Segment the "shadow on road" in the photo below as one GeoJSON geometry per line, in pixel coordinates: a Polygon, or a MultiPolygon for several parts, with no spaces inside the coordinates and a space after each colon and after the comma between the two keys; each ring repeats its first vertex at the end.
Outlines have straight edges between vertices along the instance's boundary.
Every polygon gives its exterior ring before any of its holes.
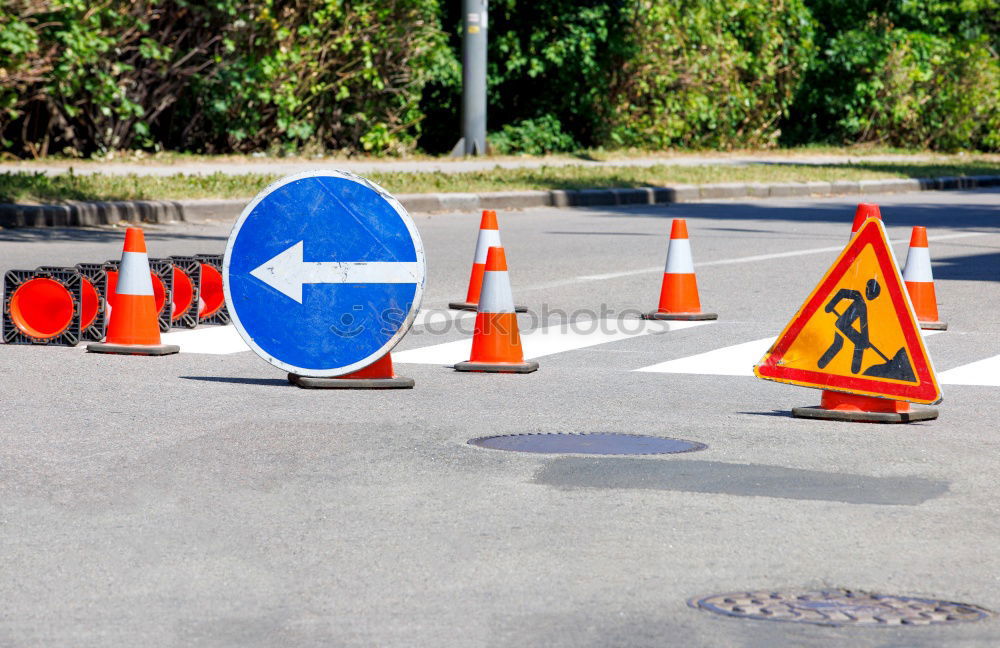
{"type": "Polygon", "coordinates": [[[268,386],[278,386],[289,387],[290,385],[287,379],[246,378],[240,377],[201,376],[179,376],[180,379],[213,382],[217,382],[235,384],[246,384],[268,386]]]}

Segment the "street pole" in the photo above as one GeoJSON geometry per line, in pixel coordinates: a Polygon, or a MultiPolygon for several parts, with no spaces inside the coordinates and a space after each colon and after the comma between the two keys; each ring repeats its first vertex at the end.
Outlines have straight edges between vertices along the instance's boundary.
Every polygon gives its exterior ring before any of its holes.
{"type": "Polygon", "coordinates": [[[462,123],[462,137],[452,151],[452,156],[477,155],[486,155],[486,112],[487,90],[486,86],[487,70],[487,0],[463,0],[463,39],[462,52],[463,74],[462,123]]]}

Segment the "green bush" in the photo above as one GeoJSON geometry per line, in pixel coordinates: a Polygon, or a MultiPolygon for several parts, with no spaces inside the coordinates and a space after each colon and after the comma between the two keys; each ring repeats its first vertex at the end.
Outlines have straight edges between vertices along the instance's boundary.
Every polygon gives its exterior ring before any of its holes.
{"type": "MultiPolygon", "coordinates": [[[[511,138],[501,134],[505,126],[537,130],[537,123],[552,123],[577,143],[586,146],[595,145],[601,104],[607,99],[608,73],[616,40],[626,37],[620,28],[621,14],[619,3],[606,0],[492,0],[489,5],[488,76],[488,127],[498,142],[509,142],[513,147],[524,140],[518,137],[511,138]],[[545,122],[548,114],[554,121],[545,122]]],[[[441,69],[421,104],[428,117],[428,124],[420,143],[423,148],[437,152],[449,151],[459,137],[461,94],[461,68],[457,65],[450,69],[441,69]]],[[[461,2],[456,0],[443,5],[443,23],[453,35],[449,44],[456,57],[461,56],[461,2]]],[[[511,153],[528,151],[511,147],[511,153]]]]}
{"type": "Polygon", "coordinates": [[[451,57],[439,28],[437,0],[261,0],[242,4],[241,16],[223,42],[226,55],[218,61],[214,73],[196,85],[192,112],[210,150],[252,151],[279,146],[293,151],[309,144],[320,150],[364,151],[373,153],[402,152],[413,148],[422,117],[418,101],[432,69],[451,57]]]}
{"type": "Polygon", "coordinates": [[[438,26],[438,0],[254,0],[218,0],[196,3],[185,0],[19,0],[0,9],[0,133],[14,152],[38,155],[63,151],[87,155],[163,144],[174,148],[215,152],[259,150],[265,148],[297,149],[310,143],[318,148],[378,152],[407,150],[413,146],[421,117],[418,107],[420,92],[436,59],[451,57],[438,26]]]}
{"type": "Polygon", "coordinates": [[[1000,10],[995,0],[917,0],[877,3],[860,0],[813,0],[813,10],[827,28],[821,35],[821,47],[808,72],[789,121],[789,143],[823,141],[837,144],[872,142],[896,146],[952,150],[964,148],[1000,149],[1000,61],[998,57],[1000,10]]]}
{"type": "Polygon", "coordinates": [[[578,147],[572,136],[563,131],[559,120],[551,114],[547,114],[537,119],[528,119],[512,124],[505,124],[500,131],[489,135],[488,140],[492,152],[502,154],[522,153],[532,155],[542,155],[547,153],[571,151],[578,147]]]}
{"type": "MultiPolygon", "coordinates": [[[[488,81],[490,143],[496,151],[539,153],[583,147],[694,148],[768,147],[776,144],[875,142],[907,147],[1000,149],[1000,4],[995,0],[494,0],[490,3],[488,81]]],[[[18,155],[99,154],[132,148],[220,152],[266,151],[400,153],[419,147],[432,152],[449,151],[459,137],[461,2],[425,0],[0,0],[0,150],[18,155]]]]}
{"type": "Polygon", "coordinates": [[[604,119],[604,140],[612,144],[646,148],[772,146],[780,134],[779,122],[786,114],[813,49],[813,26],[810,14],[800,0],[682,0],[668,3],[651,0],[632,0],[628,5],[628,40],[619,51],[620,61],[608,70],[612,78],[604,119]]]}
{"type": "Polygon", "coordinates": [[[0,78],[0,98],[6,111],[0,116],[0,135],[15,152],[37,155],[63,151],[88,154],[155,144],[152,128],[174,104],[191,78],[205,70],[213,44],[219,40],[206,20],[211,12],[190,6],[185,1],[127,0],[19,0],[0,10],[3,36],[0,40],[0,69],[14,71],[13,77],[0,78]]]}

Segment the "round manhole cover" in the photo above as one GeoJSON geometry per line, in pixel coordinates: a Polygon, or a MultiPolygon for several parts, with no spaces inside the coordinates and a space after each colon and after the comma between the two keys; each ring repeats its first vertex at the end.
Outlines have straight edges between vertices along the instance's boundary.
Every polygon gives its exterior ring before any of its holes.
{"type": "Polygon", "coordinates": [[[469,440],[470,444],[485,448],[501,450],[535,453],[554,453],[612,455],[642,455],[682,453],[706,449],[706,444],[684,440],[642,435],[610,433],[583,433],[575,434],[553,433],[535,433],[486,437],[469,440]]]}
{"type": "Polygon", "coordinates": [[[777,621],[805,623],[828,626],[917,626],[947,624],[980,620],[989,615],[988,611],[973,605],[939,600],[877,594],[849,590],[837,589],[816,591],[772,591],[738,592],[693,599],[688,603],[694,607],[734,617],[777,621]]]}

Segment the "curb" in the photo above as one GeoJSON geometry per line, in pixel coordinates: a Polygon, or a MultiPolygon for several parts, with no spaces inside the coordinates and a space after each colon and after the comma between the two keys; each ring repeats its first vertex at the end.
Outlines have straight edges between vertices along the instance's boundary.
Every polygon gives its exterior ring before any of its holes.
{"type": "MultiPolygon", "coordinates": [[[[849,196],[879,193],[901,193],[922,191],[967,189],[1000,186],[1000,175],[980,176],[795,183],[724,183],[667,187],[465,193],[401,194],[395,196],[407,210],[416,213],[545,207],[579,207],[669,204],[721,199],[822,196],[849,196]]],[[[248,203],[247,199],[204,199],[198,200],[165,201],[71,202],[43,205],[0,204],[0,227],[73,227],[116,224],[122,222],[145,223],[199,222],[235,219],[248,203]]]]}

